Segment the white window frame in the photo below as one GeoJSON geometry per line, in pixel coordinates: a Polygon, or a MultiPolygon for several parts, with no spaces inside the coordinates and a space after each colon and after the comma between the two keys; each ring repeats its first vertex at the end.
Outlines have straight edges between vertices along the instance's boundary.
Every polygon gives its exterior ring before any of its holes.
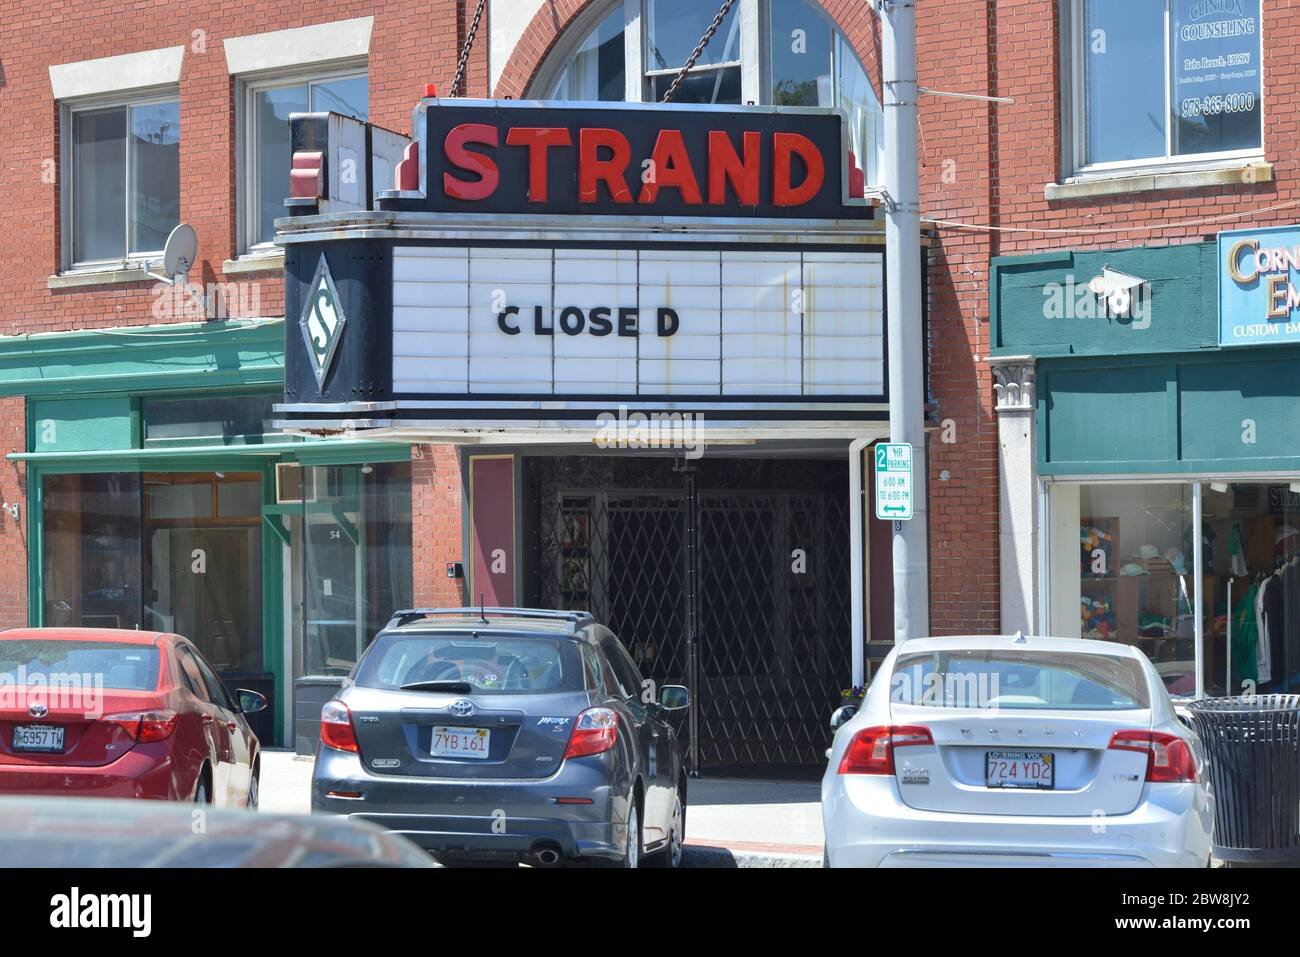
{"type": "MultiPolygon", "coordinates": [[[[593,4],[568,28],[560,44],[548,55],[530,88],[530,95],[540,98],[550,98],[568,62],[592,30],[621,5],[624,13],[625,102],[647,102],[651,76],[675,76],[679,68],[651,69],[644,63],[648,47],[648,25],[643,14],[643,0],[618,0],[605,5],[593,4]],[[639,70],[629,69],[630,64],[639,65],[639,70]]],[[[725,67],[739,67],[741,71],[741,101],[745,104],[769,103],[771,99],[770,5],[783,0],[738,0],[740,50],[738,59],[692,68],[691,74],[714,72],[725,67]]],[[[830,17],[823,14],[824,25],[830,33],[842,32],[830,17]]],[[[838,65],[832,45],[831,67],[833,78],[838,79],[838,65]]],[[[834,96],[838,101],[839,91],[837,85],[834,96]]]]}
{"type": "Polygon", "coordinates": [[[1173,129],[1170,98],[1173,92],[1169,76],[1171,50],[1169,1],[1165,0],[1164,27],[1165,156],[1087,164],[1086,83],[1085,71],[1087,35],[1085,25],[1085,0],[1070,0],[1064,28],[1066,65],[1061,73],[1068,82],[1068,114],[1064,131],[1069,141],[1065,152],[1070,167],[1062,172],[1073,180],[1111,177],[1119,174],[1181,172],[1220,167],[1237,167],[1245,161],[1264,159],[1264,144],[1266,87],[1263,58],[1263,0],[1258,33],[1260,85],[1260,146],[1235,150],[1173,156],[1171,152],[1173,129]]]}
{"type": "Polygon", "coordinates": [[[289,69],[237,77],[237,105],[236,128],[238,132],[237,153],[237,234],[239,238],[238,254],[242,257],[277,256],[281,251],[272,242],[259,242],[260,186],[254,175],[258,145],[255,100],[257,94],[269,90],[301,86],[309,87],[309,110],[311,106],[311,87],[319,83],[347,79],[366,78],[369,87],[368,58],[364,57],[289,69]]]}
{"type": "Polygon", "coordinates": [[[129,248],[132,156],[130,145],[130,108],[180,102],[180,95],[178,86],[169,85],[164,87],[132,91],[128,94],[119,92],[59,101],[60,145],[59,166],[62,171],[60,178],[60,260],[62,273],[83,272],[98,272],[144,265],[147,261],[161,258],[162,249],[131,252],[129,248]],[[77,114],[114,109],[127,110],[125,214],[122,257],[93,260],[74,260],[75,246],[76,211],[74,207],[74,143],[73,120],[77,114]]]}

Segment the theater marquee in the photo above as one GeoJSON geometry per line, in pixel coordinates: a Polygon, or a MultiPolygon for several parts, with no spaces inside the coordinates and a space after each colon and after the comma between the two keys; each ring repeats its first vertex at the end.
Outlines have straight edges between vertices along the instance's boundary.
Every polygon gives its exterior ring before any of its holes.
{"type": "Polygon", "coordinates": [[[887,414],[882,236],[845,143],[843,119],[835,111],[539,104],[424,100],[413,118],[417,133],[396,173],[397,188],[380,194],[376,209],[282,220],[278,239],[286,248],[286,310],[304,329],[288,345],[283,426],[302,430],[527,427],[588,428],[599,415],[623,407],[696,413],[731,422],[850,422],[887,414]],[[320,344],[321,275],[330,277],[328,310],[342,318],[334,342],[320,344]]]}

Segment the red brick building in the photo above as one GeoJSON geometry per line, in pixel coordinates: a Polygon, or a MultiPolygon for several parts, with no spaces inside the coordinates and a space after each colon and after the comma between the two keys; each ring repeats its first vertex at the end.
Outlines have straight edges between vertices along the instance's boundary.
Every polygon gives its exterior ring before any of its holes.
{"type": "MultiPolygon", "coordinates": [[[[395,604],[452,604],[470,600],[473,553],[467,447],[342,436],[305,444],[272,429],[284,367],[284,252],[271,241],[288,187],[288,112],[335,110],[407,136],[425,82],[447,94],[477,4],[461,3],[304,4],[288,12],[253,3],[150,11],[123,4],[52,4],[0,18],[0,113],[7,123],[0,160],[6,200],[0,214],[0,386],[7,415],[0,494],[19,514],[0,516],[3,623],[88,624],[186,629],[224,673],[262,674],[277,694],[272,733],[281,742],[311,734],[311,718],[295,730],[288,700],[294,678],[341,674],[395,604]],[[161,240],[178,221],[192,225],[199,240],[188,293],[160,285],[161,240]]],[[[1287,114],[1270,100],[1265,138],[1275,177],[1247,188],[1214,186],[1096,199],[1059,198],[1044,185],[1061,182],[1060,3],[935,2],[918,5],[921,84],[940,90],[1015,98],[1014,106],[928,96],[921,102],[922,214],[935,220],[1007,227],[1133,225],[1132,232],[1087,241],[937,225],[929,235],[926,321],[932,427],[929,455],[931,632],[985,632],[1000,629],[999,429],[989,368],[989,257],[1044,248],[1150,241],[1130,210],[1164,218],[1194,217],[1207,209],[1244,209],[1285,182],[1287,114]]],[[[487,4],[468,58],[462,97],[653,101],[661,96],[716,11],[667,0],[495,0],[487,4]]],[[[879,26],[862,0],[739,0],[678,94],[677,102],[841,107],[848,117],[849,143],[870,187],[879,177],[879,26]]],[[[847,450],[801,455],[792,448],[758,464],[720,452],[720,489],[757,485],[792,528],[810,520],[824,499],[793,500],[795,492],[827,497],[831,525],[847,514],[847,450]]],[[[872,520],[865,638],[875,659],[892,643],[887,531],[872,520]]],[[[818,552],[822,590],[848,591],[847,543],[838,524],[818,552]]],[[[769,618],[730,614],[716,628],[780,631],[785,662],[812,654],[790,633],[791,597],[778,630],[769,618]]],[[[796,762],[814,743],[810,731],[778,756],[733,743],[730,763],[796,762]]],[[[1265,69],[1284,72],[1285,13],[1266,12],[1265,69]]],[[[549,547],[575,546],[574,542],[522,542],[519,595],[545,598],[525,582],[549,547]]],[[[579,479],[538,465],[515,479],[547,494],[579,479]]],[[[814,694],[850,681],[837,656],[801,693],[814,694]]],[[[662,629],[678,627],[678,612],[644,606],[620,611],[662,629]]],[[[654,523],[642,523],[630,549],[674,548],[654,523]]],[[[745,649],[729,645],[712,668],[739,673],[745,649]]],[[[754,563],[739,544],[714,553],[716,563],[754,563]]],[[[817,607],[847,637],[847,611],[817,607]]],[[[639,487],[632,473],[602,477],[609,487],[639,487]]],[[[657,589],[663,569],[643,572],[639,584],[657,589]]],[[[737,520],[746,527],[768,521],[752,509],[737,520]]],[[[1200,236],[1188,226],[1165,240],[1200,236]]]]}

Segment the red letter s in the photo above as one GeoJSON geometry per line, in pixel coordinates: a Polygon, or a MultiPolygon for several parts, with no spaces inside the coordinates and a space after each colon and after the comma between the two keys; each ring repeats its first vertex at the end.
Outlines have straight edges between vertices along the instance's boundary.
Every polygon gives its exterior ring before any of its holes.
{"type": "Polygon", "coordinates": [[[444,193],[450,198],[473,201],[485,199],[494,193],[499,183],[499,170],[492,158],[483,154],[469,151],[465,148],[467,143],[474,143],[497,147],[499,143],[499,132],[496,127],[485,124],[461,124],[448,132],[444,146],[445,154],[449,162],[464,171],[477,174],[478,180],[464,180],[453,177],[449,171],[443,174],[444,193]]]}

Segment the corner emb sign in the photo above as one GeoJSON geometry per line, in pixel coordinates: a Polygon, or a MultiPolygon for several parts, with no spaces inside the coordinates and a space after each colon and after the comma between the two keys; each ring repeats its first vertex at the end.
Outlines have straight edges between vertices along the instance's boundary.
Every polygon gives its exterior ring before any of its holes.
{"type": "Polygon", "coordinates": [[[913,517],[913,488],[912,445],[905,443],[879,443],[874,448],[875,488],[875,511],[877,519],[897,521],[908,520],[913,517]]]}
{"type": "Polygon", "coordinates": [[[343,334],[346,318],[326,260],[322,254],[300,318],[300,324],[308,352],[311,357],[318,388],[322,389],[343,334]]]}

